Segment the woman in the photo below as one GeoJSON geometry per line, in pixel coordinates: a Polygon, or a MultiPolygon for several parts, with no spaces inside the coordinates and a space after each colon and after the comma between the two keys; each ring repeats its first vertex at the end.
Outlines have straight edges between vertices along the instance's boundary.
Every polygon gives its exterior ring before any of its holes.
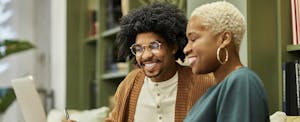
{"type": "Polygon", "coordinates": [[[185,119],[185,122],[260,122],[269,121],[267,98],[262,82],[258,76],[251,70],[241,64],[239,57],[239,47],[246,28],[246,23],[244,18],[240,11],[234,6],[227,2],[223,1],[221,2],[217,2],[201,5],[192,12],[187,28],[186,34],[188,39],[188,43],[185,48],[184,51],[192,68],[193,73],[200,74],[213,73],[218,83],[210,88],[196,103],[185,119]]]}

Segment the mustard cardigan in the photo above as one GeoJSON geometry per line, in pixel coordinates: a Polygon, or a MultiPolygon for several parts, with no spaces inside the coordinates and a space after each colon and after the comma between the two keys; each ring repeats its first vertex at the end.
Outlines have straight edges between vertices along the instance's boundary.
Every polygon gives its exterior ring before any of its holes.
{"type": "MultiPolygon", "coordinates": [[[[193,105],[206,91],[210,87],[216,83],[212,75],[213,74],[199,75],[194,75],[189,67],[177,65],[178,69],[178,84],[176,101],[175,112],[175,122],[182,122],[185,117],[193,105]]],[[[129,73],[126,77],[120,84],[114,96],[115,106],[108,118],[105,119],[105,122],[133,122],[138,98],[140,92],[144,82],[145,75],[141,69],[136,69],[129,73]]]]}

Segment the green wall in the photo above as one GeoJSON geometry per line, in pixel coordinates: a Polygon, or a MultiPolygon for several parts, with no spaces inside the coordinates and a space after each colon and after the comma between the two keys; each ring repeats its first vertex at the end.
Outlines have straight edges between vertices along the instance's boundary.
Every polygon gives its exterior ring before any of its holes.
{"type": "Polygon", "coordinates": [[[87,7],[87,2],[84,0],[67,0],[67,97],[66,99],[68,108],[81,109],[87,109],[91,107],[90,86],[91,82],[95,80],[95,54],[96,50],[95,45],[85,42],[88,37],[88,25],[87,12],[88,14],[87,7]]]}

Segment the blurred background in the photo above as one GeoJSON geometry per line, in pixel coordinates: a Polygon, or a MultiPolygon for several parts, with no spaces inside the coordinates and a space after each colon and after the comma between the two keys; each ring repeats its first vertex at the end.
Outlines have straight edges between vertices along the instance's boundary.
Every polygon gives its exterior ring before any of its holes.
{"type": "MultiPolygon", "coordinates": [[[[120,28],[118,23],[120,18],[135,8],[155,2],[169,2],[177,6],[184,11],[188,19],[194,8],[201,4],[217,0],[0,0],[0,43],[7,39],[13,39],[24,40],[34,45],[34,48],[1,58],[0,63],[0,89],[7,89],[11,88],[11,80],[17,78],[32,75],[34,78],[47,114],[54,110],[62,111],[65,108],[82,111],[100,108],[105,106],[111,108],[113,105],[112,97],[118,85],[130,70],[136,67],[127,59],[117,59],[117,52],[118,48],[115,41],[116,34],[119,32],[120,28]]],[[[240,56],[243,64],[251,68],[261,76],[267,91],[270,104],[270,113],[283,109],[282,63],[299,59],[299,44],[292,45],[292,34],[291,5],[290,1],[282,0],[227,0],[235,5],[242,11],[248,23],[246,34],[241,45],[240,56]]],[[[16,100],[15,100],[0,114],[1,120],[9,122],[22,122],[24,121],[16,100]]]]}

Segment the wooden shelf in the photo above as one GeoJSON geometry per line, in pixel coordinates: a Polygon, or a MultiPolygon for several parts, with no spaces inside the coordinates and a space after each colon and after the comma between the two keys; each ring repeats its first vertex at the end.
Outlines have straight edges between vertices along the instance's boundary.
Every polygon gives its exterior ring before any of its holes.
{"type": "Polygon", "coordinates": [[[287,45],[286,50],[289,52],[296,51],[300,51],[300,45],[287,45]]]}
{"type": "Polygon", "coordinates": [[[100,35],[103,37],[109,37],[115,35],[120,31],[120,27],[119,26],[105,31],[100,35]]]}
{"type": "Polygon", "coordinates": [[[102,75],[102,79],[106,79],[105,80],[109,79],[122,78],[127,76],[128,72],[115,72],[111,73],[107,73],[102,75]]]}
{"type": "Polygon", "coordinates": [[[98,39],[98,35],[96,35],[94,36],[88,37],[85,41],[86,43],[91,44],[95,44],[96,43],[98,39]]]}

